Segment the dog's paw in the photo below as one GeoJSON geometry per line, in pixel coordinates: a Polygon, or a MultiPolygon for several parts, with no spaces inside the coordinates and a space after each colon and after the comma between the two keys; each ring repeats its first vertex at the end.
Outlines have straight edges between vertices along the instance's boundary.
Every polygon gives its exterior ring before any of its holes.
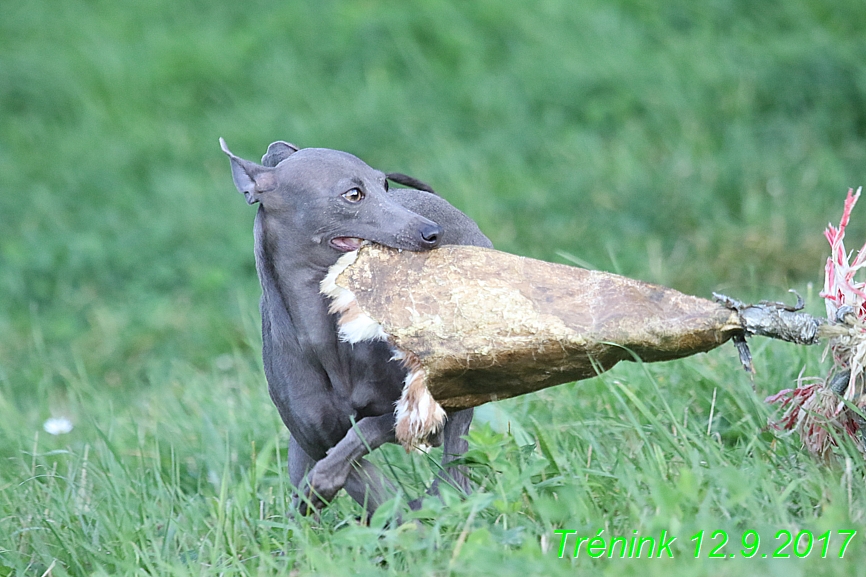
{"type": "Polygon", "coordinates": [[[347,472],[342,471],[340,467],[329,467],[327,456],[315,465],[308,475],[307,484],[303,499],[301,499],[298,507],[300,512],[305,515],[310,513],[314,509],[320,509],[327,505],[345,485],[347,478],[347,472]]]}

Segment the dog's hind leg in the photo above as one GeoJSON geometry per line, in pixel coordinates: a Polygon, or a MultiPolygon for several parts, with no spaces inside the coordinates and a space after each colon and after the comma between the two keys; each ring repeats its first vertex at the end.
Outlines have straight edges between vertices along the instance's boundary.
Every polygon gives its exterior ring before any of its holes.
{"type": "Polygon", "coordinates": [[[463,466],[448,466],[451,462],[461,457],[468,449],[468,441],[465,439],[472,421],[474,410],[471,408],[449,414],[443,432],[443,444],[442,467],[437,473],[428,493],[434,495],[438,495],[440,483],[444,482],[454,487],[463,493],[468,495],[471,491],[470,483],[463,466]]]}
{"type": "MultiPolygon", "coordinates": [[[[364,465],[363,457],[371,451],[386,443],[395,441],[395,434],[394,430],[395,416],[390,412],[383,415],[363,418],[353,425],[344,438],[328,451],[326,456],[315,464],[307,477],[307,499],[316,508],[322,507],[334,497],[338,491],[345,486],[356,465],[371,474],[376,469],[370,465],[364,465]]],[[[361,490],[360,483],[367,477],[361,474],[358,479],[359,483],[353,478],[353,497],[363,504],[364,495],[368,494],[368,512],[376,508],[370,508],[369,499],[380,494],[386,482],[380,479],[361,490]]],[[[307,513],[308,503],[301,502],[300,507],[301,513],[307,513]]],[[[381,479],[377,470],[376,475],[381,479]]]]}

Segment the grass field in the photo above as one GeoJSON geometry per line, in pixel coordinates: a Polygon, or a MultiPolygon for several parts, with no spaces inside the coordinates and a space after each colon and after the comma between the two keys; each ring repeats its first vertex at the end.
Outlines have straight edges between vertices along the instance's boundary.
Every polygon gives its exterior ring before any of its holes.
{"type": "MultiPolygon", "coordinates": [[[[347,150],[383,170],[406,172],[430,183],[477,222],[499,249],[558,262],[578,262],[708,296],[713,289],[743,298],[789,298],[787,288],[798,288],[816,314],[823,308],[816,293],[827,249],[821,230],[840,215],[846,189],[866,183],[866,8],[861,0],[654,2],[644,0],[424,2],[134,2],[25,0],[3,6],[0,28],[0,576],[357,574],[478,575],[862,575],[866,557],[866,465],[854,446],[843,438],[834,459],[822,463],[801,451],[798,438],[764,430],[771,411],[762,400],[804,374],[824,374],[820,351],[755,340],[756,392],[729,347],[693,359],[658,365],[622,365],[602,377],[483,407],[471,433],[468,457],[479,489],[465,501],[448,494],[403,517],[421,520],[394,528],[388,520],[430,480],[434,458],[387,447],[375,457],[398,477],[404,493],[365,527],[354,522],[359,509],[343,495],[316,520],[289,515],[285,451],[288,436],[268,398],[261,366],[251,210],[235,191],[216,139],[223,135],[236,154],[257,159],[273,139],[347,150]],[[561,559],[559,529],[591,537],[675,536],[672,559],[590,559],[588,544],[573,559],[573,533],[561,559]],[[49,416],[70,418],[73,432],[53,437],[41,429],[49,416]],[[783,549],[782,530],[813,539],[812,551],[783,549]],[[858,531],[839,560],[845,530],[858,531]],[[705,534],[698,560],[692,535],[705,534]]],[[[866,239],[866,209],[857,209],[849,234],[851,247],[866,239]]]]}

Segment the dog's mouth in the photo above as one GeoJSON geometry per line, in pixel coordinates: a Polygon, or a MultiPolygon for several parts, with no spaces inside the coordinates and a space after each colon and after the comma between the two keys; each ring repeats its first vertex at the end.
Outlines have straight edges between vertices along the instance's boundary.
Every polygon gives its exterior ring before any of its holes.
{"type": "Polygon", "coordinates": [[[363,239],[355,237],[335,237],[328,242],[334,248],[342,252],[350,252],[359,249],[366,241],[363,239]]]}

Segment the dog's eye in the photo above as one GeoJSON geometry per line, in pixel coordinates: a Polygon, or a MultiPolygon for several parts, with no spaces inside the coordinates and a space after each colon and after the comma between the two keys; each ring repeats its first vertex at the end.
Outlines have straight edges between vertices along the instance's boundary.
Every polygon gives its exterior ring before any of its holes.
{"type": "Polygon", "coordinates": [[[343,198],[352,203],[356,203],[361,201],[365,197],[364,192],[358,188],[354,188],[342,194],[343,198]]]}
{"type": "Polygon", "coordinates": [[[389,190],[389,182],[386,177],[386,179],[384,181],[384,188],[387,193],[389,190]]]}

